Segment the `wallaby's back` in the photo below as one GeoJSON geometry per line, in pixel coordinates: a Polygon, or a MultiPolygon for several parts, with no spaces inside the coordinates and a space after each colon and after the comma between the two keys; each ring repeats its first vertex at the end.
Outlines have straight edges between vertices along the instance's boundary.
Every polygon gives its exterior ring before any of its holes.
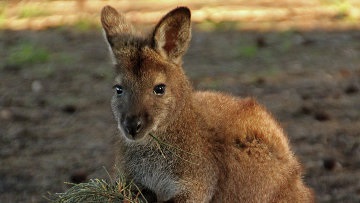
{"type": "Polygon", "coordinates": [[[197,105],[197,109],[206,120],[206,124],[215,130],[209,137],[209,149],[220,167],[219,178],[217,188],[217,193],[214,197],[213,202],[314,202],[311,190],[304,185],[301,179],[302,169],[300,165],[289,148],[288,141],[281,128],[268,112],[254,100],[250,98],[244,99],[235,98],[224,94],[208,92],[196,92],[194,97],[197,105]]]}
{"type": "Polygon", "coordinates": [[[269,113],[253,99],[241,99],[220,93],[208,92],[194,92],[183,71],[181,59],[187,48],[191,37],[190,26],[190,10],[184,7],[177,8],[165,15],[156,26],[153,32],[146,37],[139,35],[125,19],[126,18],[108,5],[102,12],[102,24],[116,64],[115,91],[112,101],[112,108],[121,136],[117,145],[118,152],[117,161],[118,166],[127,179],[134,182],[145,191],[150,191],[157,201],[192,202],[314,202],[311,190],[303,184],[301,166],[291,151],[286,137],[282,129],[269,113]]]}

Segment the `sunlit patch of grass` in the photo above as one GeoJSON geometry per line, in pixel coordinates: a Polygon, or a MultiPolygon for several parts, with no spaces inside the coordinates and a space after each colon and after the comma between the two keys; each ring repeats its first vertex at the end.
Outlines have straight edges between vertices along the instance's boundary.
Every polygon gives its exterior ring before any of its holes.
{"type": "Polygon", "coordinates": [[[4,15],[5,14],[0,14],[0,29],[2,29],[4,24],[6,20],[6,19],[4,15]]]}
{"type": "Polygon", "coordinates": [[[205,20],[197,25],[197,27],[203,31],[209,31],[207,32],[214,31],[219,31],[234,30],[239,29],[240,25],[239,26],[239,22],[232,21],[228,21],[218,22],[210,20],[205,20]]]}
{"type": "Polygon", "coordinates": [[[322,0],[321,2],[326,5],[330,6],[336,9],[337,13],[335,17],[336,19],[341,20],[346,20],[349,18],[351,18],[350,13],[351,13],[350,11],[352,6],[350,2],[347,0],[322,0]]]}
{"type": "Polygon", "coordinates": [[[346,1],[342,1],[342,2],[335,5],[338,13],[337,12],[336,18],[340,20],[349,18],[351,5],[346,1]]]}
{"type": "Polygon", "coordinates": [[[83,18],[78,19],[74,24],[73,27],[79,31],[84,32],[95,29],[98,29],[100,25],[97,23],[89,19],[83,18]]]}
{"type": "Polygon", "coordinates": [[[21,7],[19,12],[18,15],[19,18],[28,18],[39,17],[46,16],[50,15],[50,13],[44,9],[37,6],[31,6],[23,5],[25,6],[21,7]]]}
{"type": "Polygon", "coordinates": [[[206,20],[202,21],[202,22],[198,24],[198,27],[203,31],[214,31],[216,26],[215,27],[215,23],[213,21],[207,20],[206,20]]]}
{"type": "Polygon", "coordinates": [[[325,5],[337,5],[345,3],[348,3],[348,0],[320,0],[321,3],[325,5]]]}
{"type": "Polygon", "coordinates": [[[224,31],[229,30],[235,30],[239,28],[239,23],[235,21],[224,21],[222,22],[216,23],[216,30],[224,31]]]}
{"type": "Polygon", "coordinates": [[[5,61],[6,63],[7,64],[16,67],[27,65],[32,65],[47,62],[50,58],[50,53],[47,49],[38,46],[33,43],[28,42],[24,42],[13,48],[9,50],[9,54],[5,61]]]}
{"type": "Polygon", "coordinates": [[[0,29],[2,28],[6,20],[6,10],[7,4],[4,2],[0,2],[0,29]]]}
{"type": "Polygon", "coordinates": [[[0,2],[0,15],[3,15],[4,14],[6,10],[7,4],[6,2],[0,2]]]}

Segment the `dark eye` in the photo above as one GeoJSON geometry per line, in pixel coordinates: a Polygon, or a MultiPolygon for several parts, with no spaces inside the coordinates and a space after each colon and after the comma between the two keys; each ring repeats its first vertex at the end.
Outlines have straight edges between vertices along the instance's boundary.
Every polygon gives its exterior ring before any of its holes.
{"type": "Polygon", "coordinates": [[[115,90],[118,96],[122,95],[123,94],[123,90],[122,86],[118,85],[114,85],[113,87],[115,90]]]}
{"type": "Polygon", "coordinates": [[[154,94],[157,95],[163,95],[165,92],[166,87],[165,84],[158,84],[160,85],[156,85],[153,90],[154,94]]]}

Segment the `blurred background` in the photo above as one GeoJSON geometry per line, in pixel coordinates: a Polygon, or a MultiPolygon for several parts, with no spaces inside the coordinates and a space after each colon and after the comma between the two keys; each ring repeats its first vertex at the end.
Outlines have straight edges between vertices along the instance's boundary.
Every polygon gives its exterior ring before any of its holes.
{"type": "Polygon", "coordinates": [[[108,49],[103,39],[99,19],[100,10],[105,5],[110,5],[125,13],[128,19],[146,32],[166,13],[177,6],[187,6],[192,10],[193,36],[189,50],[184,59],[184,68],[196,89],[224,91],[242,97],[255,97],[271,111],[288,133],[292,147],[304,166],[306,183],[315,190],[318,202],[360,202],[360,0],[251,0],[200,0],[196,1],[150,0],[67,0],[59,1],[45,0],[29,1],[10,0],[0,2],[0,202],[46,202],[43,196],[49,193],[64,192],[68,187],[64,182],[79,183],[94,178],[108,178],[105,169],[112,170],[114,143],[118,138],[110,107],[110,98],[113,92],[112,87],[113,70],[108,55],[108,49]]]}

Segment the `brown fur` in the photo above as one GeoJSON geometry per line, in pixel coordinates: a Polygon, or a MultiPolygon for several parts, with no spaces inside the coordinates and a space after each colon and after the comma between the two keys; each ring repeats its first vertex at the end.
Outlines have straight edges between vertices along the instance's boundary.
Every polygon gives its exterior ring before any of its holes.
{"type": "Polygon", "coordinates": [[[187,49],[191,37],[190,26],[190,12],[185,6],[175,9],[162,18],[151,34],[147,38],[137,34],[123,16],[110,6],[106,6],[102,11],[101,20],[116,63],[116,73],[115,84],[124,91],[120,94],[114,94],[112,101],[112,109],[121,134],[121,139],[117,145],[118,151],[117,164],[123,174],[144,189],[154,191],[158,201],[193,202],[314,202],[312,191],[303,184],[301,166],[290,149],[287,138],[282,129],[269,113],[253,99],[243,99],[220,93],[210,92],[197,92],[193,90],[181,66],[181,58],[187,49]],[[154,89],[160,84],[167,85],[163,95],[154,94],[154,89]],[[167,144],[159,144],[151,135],[167,144]]]}

